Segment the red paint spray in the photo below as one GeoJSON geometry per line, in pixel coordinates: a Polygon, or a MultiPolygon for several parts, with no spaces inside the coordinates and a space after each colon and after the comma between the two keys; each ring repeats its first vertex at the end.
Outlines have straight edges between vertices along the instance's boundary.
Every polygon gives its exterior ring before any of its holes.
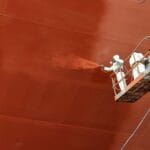
{"type": "Polygon", "coordinates": [[[99,65],[96,63],[86,59],[82,58],[78,56],[72,55],[58,55],[60,56],[56,56],[51,59],[51,62],[50,62],[53,67],[59,68],[72,69],[76,70],[81,69],[90,69],[94,68],[93,69],[98,67],[99,65]]]}

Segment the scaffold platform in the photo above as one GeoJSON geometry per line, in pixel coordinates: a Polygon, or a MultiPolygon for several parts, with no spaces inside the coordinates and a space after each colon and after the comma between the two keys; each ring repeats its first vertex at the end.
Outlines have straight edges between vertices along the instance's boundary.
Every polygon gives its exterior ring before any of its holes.
{"type": "Polygon", "coordinates": [[[116,95],[115,96],[115,101],[118,102],[134,102],[141,98],[143,96],[148,92],[150,92],[150,69],[149,69],[144,72],[145,73],[140,74],[138,78],[134,80],[128,85],[124,91],[122,91],[116,95]]]}

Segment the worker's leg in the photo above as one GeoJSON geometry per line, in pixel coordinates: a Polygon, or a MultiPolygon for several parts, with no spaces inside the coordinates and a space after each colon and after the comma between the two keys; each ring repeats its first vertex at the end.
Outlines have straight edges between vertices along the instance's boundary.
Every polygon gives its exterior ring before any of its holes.
{"type": "Polygon", "coordinates": [[[141,73],[145,72],[145,65],[141,63],[140,63],[134,68],[133,69],[133,76],[135,80],[141,73]]]}
{"type": "Polygon", "coordinates": [[[118,72],[116,75],[119,87],[120,87],[121,91],[124,90],[125,90],[125,89],[127,85],[126,84],[125,76],[124,72],[118,72]]]}

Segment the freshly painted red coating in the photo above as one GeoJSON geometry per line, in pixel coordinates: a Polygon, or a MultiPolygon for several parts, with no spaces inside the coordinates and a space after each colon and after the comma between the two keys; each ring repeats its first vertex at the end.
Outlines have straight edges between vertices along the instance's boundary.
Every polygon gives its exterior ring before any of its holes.
{"type": "MultiPolygon", "coordinates": [[[[150,18],[149,14],[150,8],[150,3],[148,0],[142,3],[135,0],[128,0],[124,1],[116,0],[82,0],[78,1],[74,0],[32,0],[28,1],[24,0],[0,0],[0,149],[5,150],[51,150],[95,150],[120,149],[136,127],[150,106],[150,94],[146,95],[141,99],[135,103],[131,104],[114,102],[113,94],[111,82],[107,74],[100,71],[96,64],[107,64],[114,54],[120,54],[123,58],[127,57],[138,42],[146,35],[150,34],[150,18]]],[[[129,141],[128,149],[150,149],[149,138],[149,134],[145,134],[144,139],[139,137],[137,142],[135,136],[130,143],[129,141]],[[144,143],[142,144],[133,144],[135,143],[144,143]]],[[[148,118],[144,124],[142,131],[150,132],[148,125],[150,121],[148,118]]]]}

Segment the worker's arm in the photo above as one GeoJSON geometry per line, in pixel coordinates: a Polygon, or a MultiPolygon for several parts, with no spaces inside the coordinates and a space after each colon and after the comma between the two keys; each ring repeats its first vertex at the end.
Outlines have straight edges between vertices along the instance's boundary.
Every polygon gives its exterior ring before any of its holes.
{"type": "Polygon", "coordinates": [[[104,65],[100,65],[101,70],[104,71],[108,72],[113,71],[112,65],[111,67],[105,67],[104,65]]]}
{"type": "Polygon", "coordinates": [[[150,57],[145,57],[141,62],[145,64],[145,65],[150,63],[150,57]]]}
{"type": "Polygon", "coordinates": [[[140,53],[138,55],[138,59],[140,59],[136,62],[140,63],[144,63],[149,60],[148,59],[147,57],[144,57],[144,55],[140,53]]]}
{"type": "Polygon", "coordinates": [[[137,56],[138,57],[137,62],[142,63],[143,63],[144,59],[146,62],[146,59],[142,53],[138,53],[137,56]]]}
{"type": "Polygon", "coordinates": [[[105,69],[103,70],[108,72],[113,71],[113,67],[112,66],[110,67],[106,67],[102,68],[105,69]]]}

